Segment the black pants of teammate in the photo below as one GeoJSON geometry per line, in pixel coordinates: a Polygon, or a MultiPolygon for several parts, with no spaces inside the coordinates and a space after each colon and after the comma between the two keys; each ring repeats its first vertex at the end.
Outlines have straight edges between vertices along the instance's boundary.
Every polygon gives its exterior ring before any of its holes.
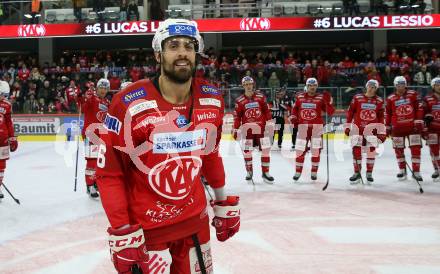
{"type": "Polygon", "coordinates": [[[278,136],[278,146],[281,147],[282,141],[283,140],[284,128],[285,122],[284,117],[275,117],[276,128],[280,128],[277,130],[278,136]]]}

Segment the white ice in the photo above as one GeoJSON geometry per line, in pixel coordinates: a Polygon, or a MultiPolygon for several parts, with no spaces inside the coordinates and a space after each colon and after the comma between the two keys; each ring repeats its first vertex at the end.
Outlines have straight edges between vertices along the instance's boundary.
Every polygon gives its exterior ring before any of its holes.
{"type": "MultiPolygon", "coordinates": [[[[264,184],[261,178],[259,154],[254,152],[255,186],[244,181],[244,164],[239,148],[234,142],[224,140],[221,148],[227,176],[227,192],[241,196],[242,218],[240,233],[224,243],[217,242],[213,233],[211,237],[215,274],[305,273],[415,273],[419,274],[440,273],[440,183],[433,182],[430,176],[433,171],[428,149],[423,147],[421,171],[424,179],[422,184],[425,194],[420,194],[415,180],[396,181],[397,166],[391,144],[388,140],[376,161],[373,184],[352,186],[347,182],[353,171],[351,153],[347,142],[341,140],[329,141],[330,182],[327,191],[322,191],[326,178],[326,153],[322,154],[318,182],[310,182],[310,161],[308,157],[299,183],[293,183],[294,165],[289,140],[284,140],[283,151],[272,151],[271,164],[271,173],[275,178],[275,185],[264,184]]],[[[20,201],[22,205],[16,205],[3,188],[4,198],[0,203],[0,273],[30,273],[34,274],[69,273],[115,273],[108,255],[106,239],[107,221],[100,202],[91,199],[85,194],[83,149],[81,145],[78,178],[78,191],[74,192],[74,162],[76,142],[21,142],[18,151],[12,154],[6,169],[5,184],[20,201]]],[[[409,150],[405,158],[410,159],[409,150]]]]}

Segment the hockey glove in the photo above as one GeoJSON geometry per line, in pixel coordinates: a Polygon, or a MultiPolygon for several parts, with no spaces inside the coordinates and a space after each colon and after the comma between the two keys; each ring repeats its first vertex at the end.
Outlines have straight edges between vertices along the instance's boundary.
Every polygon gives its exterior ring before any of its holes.
{"type": "Polygon", "coordinates": [[[123,274],[131,274],[132,267],[136,265],[141,269],[143,273],[149,273],[148,264],[149,257],[145,243],[145,239],[143,231],[140,225],[134,225],[124,229],[118,229],[108,228],[110,251],[113,263],[118,273],[123,274]]]}
{"type": "Polygon", "coordinates": [[[424,118],[424,121],[427,127],[428,125],[428,128],[430,124],[433,120],[434,119],[432,114],[426,114],[424,118]]]}
{"type": "Polygon", "coordinates": [[[215,216],[213,219],[212,224],[215,227],[217,239],[222,242],[227,240],[239,231],[240,223],[240,217],[239,196],[227,196],[227,199],[223,201],[211,201],[211,205],[213,208],[215,216]]]}
{"type": "Polygon", "coordinates": [[[9,137],[9,143],[10,151],[13,152],[17,150],[18,146],[18,144],[17,137],[9,137]]]}
{"type": "Polygon", "coordinates": [[[423,120],[415,120],[414,123],[414,129],[415,133],[420,134],[422,133],[424,125],[423,120]]]}

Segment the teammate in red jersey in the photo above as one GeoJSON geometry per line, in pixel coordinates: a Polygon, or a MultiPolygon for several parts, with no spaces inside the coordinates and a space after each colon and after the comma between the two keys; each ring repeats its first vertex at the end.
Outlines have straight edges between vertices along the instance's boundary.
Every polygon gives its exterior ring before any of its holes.
{"type": "Polygon", "coordinates": [[[298,125],[298,133],[295,146],[296,160],[296,172],[293,178],[295,182],[299,180],[302,172],[305,155],[309,145],[312,154],[311,163],[312,161],[311,178],[314,182],[317,178],[317,174],[320,161],[320,155],[322,147],[322,142],[323,126],[324,122],[322,118],[322,111],[327,113],[327,117],[332,115],[335,111],[330,93],[326,92],[319,94],[317,93],[318,81],[314,78],[308,78],[306,81],[306,87],[307,91],[296,96],[296,100],[292,108],[290,120],[291,124],[298,125]]]}
{"type": "Polygon", "coordinates": [[[237,98],[235,102],[233,133],[233,136],[236,141],[240,137],[243,147],[244,160],[247,173],[246,180],[248,181],[252,180],[253,174],[252,151],[254,147],[258,147],[261,152],[261,159],[262,177],[265,182],[271,184],[274,182],[274,178],[269,174],[271,141],[266,128],[272,128],[273,132],[274,125],[270,111],[265,96],[254,89],[254,82],[253,78],[249,76],[245,76],[242,80],[242,85],[244,89],[245,93],[237,98]]]}
{"type": "Polygon", "coordinates": [[[79,97],[81,92],[80,90],[76,84],[74,80],[71,80],[68,87],[66,88],[65,93],[65,97],[66,103],[68,107],[70,112],[77,112],[78,95],[79,97]]]}
{"type": "Polygon", "coordinates": [[[17,139],[15,136],[14,129],[11,117],[11,104],[7,99],[10,92],[10,88],[9,84],[5,81],[0,81],[0,199],[5,198],[1,190],[1,186],[3,182],[5,167],[6,169],[6,162],[9,158],[9,151],[13,152],[17,150],[18,144],[17,139]]]}
{"type": "Polygon", "coordinates": [[[103,78],[98,81],[96,92],[93,87],[87,91],[84,96],[80,96],[79,101],[81,106],[81,110],[84,114],[84,125],[82,131],[82,135],[85,145],[85,159],[86,161],[85,178],[87,189],[87,193],[93,198],[99,197],[96,184],[96,168],[98,152],[98,145],[91,141],[89,137],[93,131],[97,135],[99,135],[97,124],[103,123],[109,107],[110,103],[106,96],[110,88],[109,80],[103,78]]]}
{"type": "Polygon", "coordinates": [[[374,180],[372,175],[375,159],[375,151],[378,144],[378,139],[383,143],[386,139],[386,132],[384,122],[384,105],[383,99],[376,95],[379,84],[377,80],[369,80],[366,84],[366,93],[355,95],[352,100],[347,111],[347,123],[350,124],[345,130],[345,134],[351,138],[352,151],[353,155],[354,175],[350,179],[351,183],[354,184],[358,183],[361,177],[360,173],[362,164],[362,149],[364,146],[367,152],[366,169],[366,174],[367,182],[372,183],[374,180]]]}
{"type": "Polygon", "coordinates": [[[107,133],[102,135],[104,143],[99,145],[97,167],[97,179],[103,206],[111,225],[108,230],[110,248],[114,265],[119,273],[130,273],[131,269],[137,266],[145,273],[162,273],[181,274],[213,272],[210,244],[209,221],[205,191],[200,179],[201,172],[214,191],[216,200],[211,201],[215,216],[212,223],[215,227],[218,240],[225,241],[239,231],[240,222],[239,196],[226,196],[224,191],[225,179],[224,167],[219,152],[224,106],[221,92],[203,79],[195,78],[196,54],[203,53],[203,42],[195,22],[182,19],[168,19],[161,23],[154,36],[153,45],[156,60],[161,66],[161,76],[150,81],[146,79],[135,82],[114,96],[103,125],[107,133]]]}
{"type": "Polygon", "coordinates": [[[421,139],[421,135],[424,126],[423,117],[423,108],[416,91],[410,90],[407,89],[407,83],[405,77],[401,76],[397,76],[394,80],[395,92],[389,96],[388,96],[386,104],[386,125],[387,135],[391,135],[398,164],[400,170],[396,177],[400,180],[404,180],[407,176],[406,167],[406,162],[404,153],[405,145],[405,139],[408,139],[412,157],[412,168],[414,173],[413,178],[419,181],[423,181],[420,173],[421,139]]]}
{"type": "Polygon", "coordinates": [[[431,157],[434,169],[434,172],[431,177],[436,181],[439,177],[440,156],[439,154],[440,146],[439,140],[440,132],[440,77],[435,77],[437,78],[432,79],[431,84],[433,94],[429,95],[424,98],[424,119],[426,126],[423,132],[422,137],[426,140],[426,144],[429,146],[430,150],[431,157]]]}

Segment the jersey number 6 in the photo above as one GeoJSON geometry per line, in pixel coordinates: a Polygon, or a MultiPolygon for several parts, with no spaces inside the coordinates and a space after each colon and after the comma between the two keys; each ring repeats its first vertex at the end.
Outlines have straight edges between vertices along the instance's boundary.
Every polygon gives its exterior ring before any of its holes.
{"type": "Polygon", "coordinates": [[[100,146],[99,144],[97,159],[97,166],[100,168],[104,168],[105,166],[105,160],[106,146],[102,144],[100,146]]]}

